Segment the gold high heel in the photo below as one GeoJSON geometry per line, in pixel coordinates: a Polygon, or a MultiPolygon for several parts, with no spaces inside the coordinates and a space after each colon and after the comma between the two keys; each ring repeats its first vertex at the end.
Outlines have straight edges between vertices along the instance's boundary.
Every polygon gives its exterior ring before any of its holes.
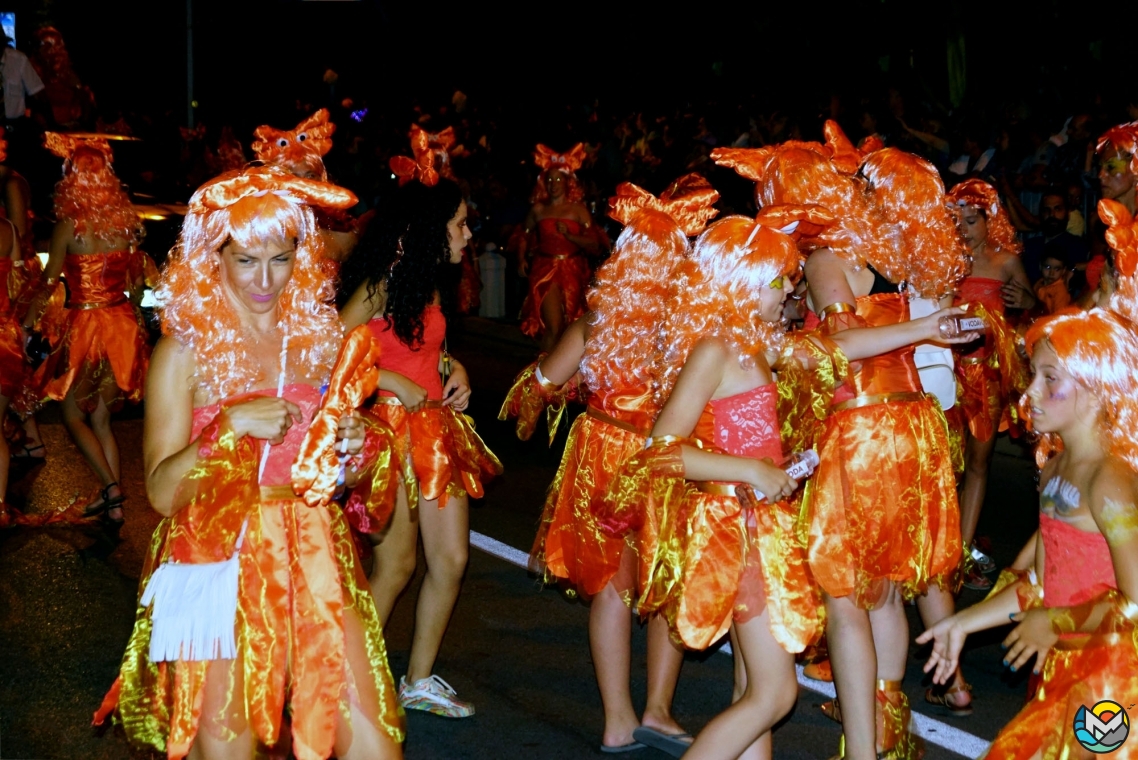
{"type": "MultiPolygon", "coordinates": [[[[922,760],[924,753],[923,743],[910,731],[911,712],[907,696],[901,689],[902,681],[887,681],[879,678],[876,683],[875,705],[877,742],[884,748],[876,752],[877,760],[922,760]]],[[[845,760],[845,739],[844,732],[840,739],[839,752],[832,760],[845,760]]]]}

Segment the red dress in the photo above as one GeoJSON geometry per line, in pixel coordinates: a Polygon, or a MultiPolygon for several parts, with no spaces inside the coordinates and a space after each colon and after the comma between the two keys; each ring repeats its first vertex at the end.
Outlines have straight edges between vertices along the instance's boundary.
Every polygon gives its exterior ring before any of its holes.
{"type": "Polygon", "coordinates": [[[424,312],[423,343],[414,350],[400,340],[387,319],[371,319],[369,326],[381,348],[380,369],[392,371],[405,376],[425,389],[428,399],[425,407],[410,415],[392,393],[382,390],[368,413],[394,430],[396,451],[402,464],[403,477],[411,505],[415,505],[420,496],[425,500],[439,500],[439,509],[446,506],[445,494],[456,496],[467,494],[479,499],[483,494],[482,481],[502,472],[501,463],[475,432],[471,418],[441,404],[443,385],[439,372],[439,363],[446,332],[446,320],[439,305],[430,305],[424,312]]]}
{"type": "Polygon", "coordinates": [[[148,256],[140,251],[116,251],[102,254],[66,255],[63,270],[69,292],[63,340],[39,369],[35,377],[45,396],[62,401],[74,387],[80,409],[87,413],[95,410],[100,389],[105,386],[117,388],[117,401],[139,402],[142,398],[150,351],[145,331],[126,293],[141,279],[154,277],[155,269],[148,256]]]}
{"type": "MultiPolygon", "coordinates": [[[[959,564],[961,549],[959,510],[945,421],[934,400],[923,393],[910,347],[852,364],[853,372],[835,392],[832,406],[819,438],[820,467],[807,486],[804,509],[810,520],[809,539],[810,568],[822,589],[832,597],[851,596],[859,607],[870,609],[881,596],[886,582],[897,582],[906,598],[924,593],[929,582],[946,583],[959,564]]],[[[836,304],[821,324],[826,335],[857,326],[877,326],[901,323],[909,318],[908,301],[899,293],[882,293],[857,298],[855,314],[847,304],[836,304]]]]}
{"type": "MultiPolygon", "coordinates": [[[[638,609],[641,615],[665,614],[675,635],[687,648],[705,649],[725,634],[732,622],[745,622],[768,610],[773,637],[788,652],[800,652],[821,633],[819,599],[808,572],[805,551],[796,534],[797,510],[788,502],[762,503],[754,510],[744,510],[735,496],[726,492],[734,485],[684,481],[681,441],[652,446],[628,460],[608,497],[602,522],[611,533],[627,526],[641,555],[638,609]]],[[[783,461],[777,406],[779,392],[773,383],[731,397],[709,401],[692,436],[706,449],[735,455],[783,461]]]]}
{"type": "Polygon", "coordinates": [[[521,311],[521,331],[532,338],[539,338],[545,328],[541,315],[541,304],[554,283],[560,287],[562,294],[562,307],[566,326],[584,314],[586,306],[585,295],[591,276],[591,267],[581,249],[557,231],[557,224],[565,224],[572,235],[592,234],[596,227],[586,228],[576,220],[547,218],[539,220],[536,232],[536,253],[530,264],[528,282],[528,293],[521,311]]]}

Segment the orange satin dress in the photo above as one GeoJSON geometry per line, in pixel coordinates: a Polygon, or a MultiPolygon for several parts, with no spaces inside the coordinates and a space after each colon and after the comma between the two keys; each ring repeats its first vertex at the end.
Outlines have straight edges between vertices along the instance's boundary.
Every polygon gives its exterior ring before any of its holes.
{"type": "MultiPolygon", "coordinates": [[[[930,581],[946,585],[959,564],[961,553],[960,518],[946,424],[934,400],[923,393],[910,347],[852,364],[852,374],[835,390],[831,409],[817,443],[821,465],[807,485],[803,507],[809,519],[809,566],[820,587],[832,597],[851,597],[860,608],[871,609],[880,598],[888,582],[897,583],[906,598],[924,593],[930,581]]],[[[821,323],[824,335],[857,326],[879,326],[901,323],[909,318],[908,302],[901,293],[882,293],[856,298],[856,313],[834,310],[821,323]]]]}
{"type": "MultiPolygon", "coordinates": [[[[1043,662],[1041,683],[1034,697],[996,737],[986,757],[990,760],[1027,760],[1041,753],[1044,758],[1090,758],[1100,756],[1089,753],[1074,738],[1073,723],[1080,706],[1089,709],[1102,699],[1112,699],[1129,709],[1138,693],[1138,628],[1133,621],[1111,609],[1096,634],[1063,634],[1043,662]]],[[[1105,596],[1119,597],[1109,546],[1102,534],[1083,531],[1058,518],[1040,512],[1040,540],[1044,542],[1045,564],[1042,583],[1046,593],[1042,600],[1036,599],[1027,606],[1064,607],[1078,605],[1105,596]]],[[[1138,749],[1132,726],[1130,739],[1108,756],[1122,760],[1138,759],[1138,749]]]]}
{"type": "Polygon", "coordinates": [[[424,312],[423,344],[413,350],[400,340],[386,319],[372,319],[368,324],[382,351],[379,367],[405,376],[427,391],[427,406],[410,415],[391,392],[381,391],[374,405],[366,412],[392,429],[410,504],[416,505],[420,497],[428,501],[438,499],[440,509],[446,506],[444,495],[482,497],[484,492],[482,482],[502,472],[501,464],[476,433],[469,417],[441,404],[443,385],[439,371],[439,364],[446,332],[446,320],[439,305],[430,305],[424,312]]]}
{"type": "Polygon", "coordinates": [[[11,258],[2,258],[0,262],[0,394],[10,400],[18,393],[24,384],[26,369],[20,326],[13,297],[13,289],[18,287],[11,258]]]}
{"type": "MultiPolygon", "coordinates": [[[[156,528],[141,577],[140,590],[145,589],[154,571],[164,562],[219,562],[239,552],[237,659],[224,661],[233,701],[215,715],[203,714],[202,699],[208,661],[150,662],[151,608],[140,606],[121,670],[118,710],[128,738],[177,760],[187,755],[199,730],[223,731],[232,727],[233,712],[244,712],[257,740],[270,747],[280,740],[286,709],[291,727],[292,753],[301,760],[321,760],[332,755],[337,718],[353,704],[396,742],[404,740],[403,718],[389,669],[381,625],[344,516],[334,501],[327,507],[310,507],[291,493],[291,467],[321,397],[320,391],[306,384],[286,385],[283,396],[301,407],[303,423],[291,426],[283,443],[272,448],[258,492],[257,472],[263,443],[247,437],[235,440],[216,424],[219,404],[195,409],[192,437],[202,436],[195,500],[156,528]],[[247,531],[239,550],[235,540],[247,518],[247,531]],[[355,669],[367,662],[366,673],[355,669]]],[[[261,391],[226,401],[227,405],[272,391],[261,391]]]]}
{"type": "Polygon", "coordinates": [[[142,399],[150,352],[145,331],[126,293],[141,279],[151,279],[157,273],[148,256],[140,251],[116,251],[102,254],[66,255],[62,269],[69,293],[63,339],[37,372],[36,378],[45,396],[60,402],[75,388],[77,403],[82,411],[89,414],[96,408],[101,388],[117,388],[115,404],[126,400],[137,402],[142,399]]]}
{"type": "Polygon", "coordinates": [[[1009,428],[1010,420],[1007,412],[1011,394],[1018,395],[1026,386],[1027,369],[1015,349],[1013,331],[1005,319],[1005,307],[1002,296],[1003,281],[991,278],[968,277],[963,280],[957,303],[967,303],[983,307],[985,319],[992,324],[980,345],[974,350],[958,357],[955,367],[959,387],[958,406],[972,436],[981,441],[988,441],[998,432],[1009,428]]]}
{"type": "Polygon", "coordinates": [[[642,450],[658,411],[650,388],[643,386],[596,393],[590,396],[586,413],[578,417],[572,425],[557,474],[549,489],[538,532],[531,554],[530,568],[546,577],[565,580],[586,598],[596,596],[610,581],[630,606],[636,583],[633,553],[627,535],[612,535],[601,529],[597,522],[594,507],[605,494],[621,465],[631,456],[642,450]]]}
{"type": "MultiPolygon", "coordinates": [[[[768,610],[770,631],[787,652],[800,652],[821,633],[819,599],[808,572],[805,550],[796,535],[797,510],[788,502],[762,503],[754,510],[744,510],[735,496],[705,492],[707,485],[687,482],[665,499],[644,498],[649,513],[634,538],[642,557],[642,587],[637,606],[641,614],[663,613],[677,639],[690,649],[705,649],[725,634],[733,621],[744,623],[768,610]]],[[[754,458],[769,458],[778,465],[784,461],[777,410],[779,389],[772,383],[732,397],[708,401],[692,435],[705,449],[754,458]]],[[[628,464],[655,456],[677,460],[673,463],[657,462],[651,466],[660,473],[668,469],[682,477],[682,455],[677,444],[661,450],[651,448],[628,464]]]]}
{"type": "Polygon", "coordinates": [[[584,314],[586,308],[585,295],[592,273],[590,264],[581,249],[557,231],[557,225],[562,222],[567,226],[569,234],[578,235],[590,233],[593,228],[586,228],[576,220],[548,218],[539,220],[536,232],[536,254],[530,263],[528,281],[528,292],[521,311],[521,331],[534,339],[540,338],[545,327],[541,314],[541,305],[553,285],[558,285],[561,289],[564,324],[568,325],[584,314]]]}

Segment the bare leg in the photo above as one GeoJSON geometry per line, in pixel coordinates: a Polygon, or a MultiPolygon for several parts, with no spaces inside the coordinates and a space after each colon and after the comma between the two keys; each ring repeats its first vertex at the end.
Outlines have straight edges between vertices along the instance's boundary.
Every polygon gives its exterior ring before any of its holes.
{"type": "MultiPolygon", "coordinates": [[[[917,598],[917,604],[922,622],[926,628],[931,627],[955,613],[955,601],[952,593],[934,584],[930,584],[927,594],[917,598]]],[[[948,697],[952,708],[963,708],[971,703],[971,696],[964,688],[966,684],[959,664],[950,686],[959,689],[948,697]]]]}
{"type": "Polygon", "coordinates": [[[833,669],[834,683],[841,706],[843,729],[845,736],[845,757],[854,760],[875,760],[875,683],[878,671],[877,655],[874,645],[874,632],[871,628],[869,613],[857,607],[849,596],[838,598],[824,595],[827,618],[827,641],[833,669]]]}
{"type": "MultiPolygon", "coordinates": [[[[121,477],[120,457],[117,442],[111,428],[111,416],[107,400],[101,395],[95,410],[91,415],[91,428],[101,447],[107,464],[113,477],[113,481],[117,483],[121,477]]],[[[123,516],[121,507],[114,507],[108,511],[108,517],[113,520],[120,520],[123,516]]],[[[111,497],[121,495],[121,489],[116,485],[107,492],[111,497]]],[[[108,394],[113,400],[113,395],[116,389],[112,386],[108,394]]]]}
{"type": "Polygon", "coordinates": [[[370,589],[382,624],[386,626],[396,601],[414,574],[417,565],[418,513],[412,514],[408,504],[406,488],[401,486],[397,491],[396,503],[390,525],[383,534],[373,534],[368,538],[376,545],[373,567],[369,580],[370,589]]]}
{"type": "Polygon", "coordinates": [[[762,615],[747,622],[735,626],[733,638],[736,647],[741,648],[746,671],[747,685],[741,697],[708,724],[684,756],[693,760],[712,758],[725,759],[738,757],[771,731],[771,727],[792,709],[798,696],[793,659],[774,639],[769,630],[768,621],[769,614],[765,610],[762,615]]]}
{"type": "Polygon", "coordinates": [[[346,610],[344,615],[345,651],[348,668],[351,674],[350,684],[354,685],[356,698],[349,700],[349,719],[345,719],[342,711],[337,711],[336,726],[335,756],[341,760],[394,760],[402,757],[402,749],[378,723],[377,718],[386,709],[382,705],[371,671],[362,624],[353,610],[346,610]]]}
{"type": "MultiPolygon", "coordinates": [[[[747,676],[747,667],[744,655],[744,648],[737,641],[738,635],[733,625],[731,632],[734,682],[732,697],[732,703],[738,702],[744,696],[749,682],[747,676]]],[[[772,749],[771,732],[767,731],[738,756],[738,760],[770,760],[772,756],[772,749]]]]}
{"type": "Polygon", "coordinates": [[[252,760],[257,742],[248,722],[243,698],[243,678],[241,666],[232,660],[215,660],[208,663],[204,683],[202,687],[203,697],[201,717],[198,730],[188,756],[189,760],[252,760]]]}
{"type": "Polygon", "coordinates": [[[22,424],[26,438],[28,439],[27,447],[36,451],[26,455],[32,459],[41,459],[46,456],[45,449],[37,448],[44,445],[36,417],[33,413],[26,418],[22,424]]]}
{"type": "Polygon", "coordinates": [[[460,497],[449,497],[445,509],[439,509],[437,501],[420,501],[419,517],[427,567],[427,571],[418,599],[415,628],[406,680],[413,682],[430,676],[459,593],[468,558],[469,545],[468,497],[464,494],[460,497]]]}
{"type": "Polygon", "coordinates": [[[989,441],[978,441],[966,429],[965,436],[965,469],[960,499],[961,517],[961,539],[966,552],[972,542],[986,493],[988,473],[996,439],[995,434],[989,441]]]}
{"type": "Polygon", "coordinates": [[[877,659],[877,679],[889,681],[900,681],[904,678],[909,640],[908,622],[905,616],[902,598],[896,587],[890,584],[882,600],[869,613],[869,617],[877,659]]]}
{"type": "Polygon", "coordinates": [[[632,733],[639,725],[630,694],[630,643],[632,614],[611,582],[591,601],[589,617],[589,635],[590,647],[606,722],[601,743],[607,746],[620,746],[632,742],[632,733]]]}
{"type": "MultiPolygon", "coordinates": [[[[111,486],[118,481],[117,467],[118,461],[117,448],[109,426],[109,411],[100,397],[95,414],[92,415],[93,421],[102,412],[103,416],[94,423],[99,429],[98,433],[88,425],[86,416],[79,408],[75,400],[75,389],[73,388],[61,403],[63,421],[73,439],[104,488],[109,486],[108,495],[112,497],[122,495],[117,485],[111,486]],[[103,438],[109,438],[110,446],[114,452],[114,468],[108,460],[103,438]]],[[[101,497],[91,504],[96,505],[103,503],[101,497]]],[[[121,509],[117,515],[110,515],[115,518],[121,517],[121,509]]]]}
{"type": "Polygon", "coordinates": [[[683,650],[672,641],[667,621],[662,615],[655,615],[648,620],[647,663],[647,696],[642,725],[669,734],[684,733],[684,729],[676,722],[671,713],[672,704],[683,660],[683,650]]]}
{"type": "Polygon", "coordinates": [[[541,313],[544,330],[540,343],[542,351],[550,351],[556,344],[564,328],[564,319],[565,319],[562,288],[557,284],[553,283],[541,302],[541,313]]]}

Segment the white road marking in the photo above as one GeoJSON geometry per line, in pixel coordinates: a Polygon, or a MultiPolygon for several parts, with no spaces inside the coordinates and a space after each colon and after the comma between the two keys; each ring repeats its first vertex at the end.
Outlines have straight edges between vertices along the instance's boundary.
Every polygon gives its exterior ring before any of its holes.
{"type": "MultiPolygon", "coordinates": [[[[968,758],[977,758],[987,751],[990,742],[920,713],[912,711],[912,726],[915,733],[926,741],[968,758]]],[[[470,530],[470,542],[472,546],[518,567],[528,569],[529,554],[483,534],[470,530]]],[[[805,688],[833,699],[836,694],[832,683],[805,678],[802,665],[796,665],[798,683],[805,688]]],[[[732,654],[730,642],[725,642],[719,651],[724,654],[732,654]]]]}

